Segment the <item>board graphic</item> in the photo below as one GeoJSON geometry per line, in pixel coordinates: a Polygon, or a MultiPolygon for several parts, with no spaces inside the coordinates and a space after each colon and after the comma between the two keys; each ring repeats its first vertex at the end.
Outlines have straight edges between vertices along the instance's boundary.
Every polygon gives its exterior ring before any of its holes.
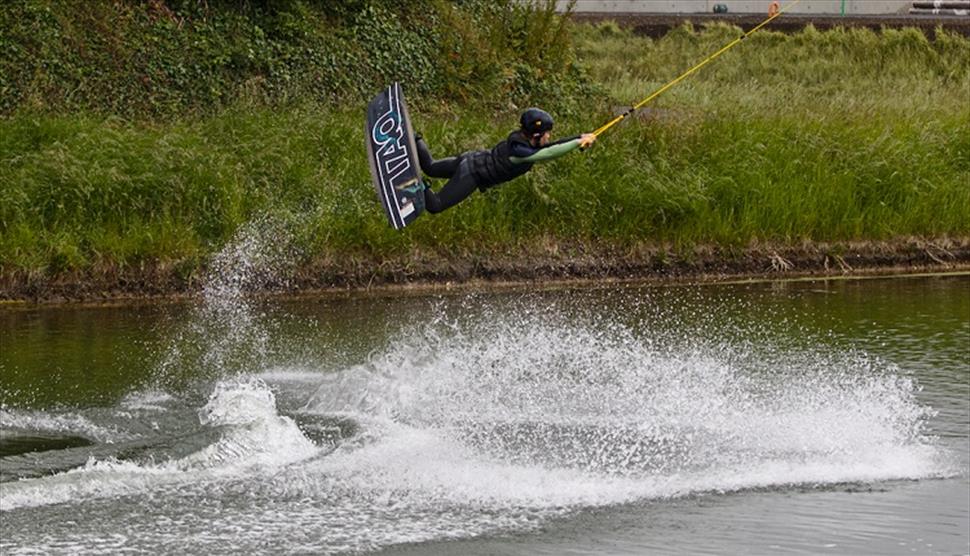
{"type": "Polygon", "coordinates": [[[421,177],[413,131],[400,85],[396,82],[379,94],[367,106],[365,132],[371,171],[375,188],[392,228],[401,229],[415,220],[424,209],[423,183],[421,177]]]}

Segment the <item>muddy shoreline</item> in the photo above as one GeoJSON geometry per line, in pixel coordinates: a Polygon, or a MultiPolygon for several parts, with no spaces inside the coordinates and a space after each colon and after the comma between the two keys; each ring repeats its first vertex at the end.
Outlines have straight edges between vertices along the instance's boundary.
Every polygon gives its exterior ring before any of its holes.
{"type": "MultiPolygon", "coordinates": [[[[554,243],[516,253],[450,254],[416,252],[394,259],[355,256],[316,258],[296,267],[290,275],[262,282],[254,293],[301,295],[381,293],[399,294],[457,289],[482,289],[508,287],[543,287],[568,283],[665,282],[714,282],[744,279],[782,279],[802,277],[844,277],[912,273],[970,271],[970,237],[929,240],[915,238],[886,242],[807,243],[795,246],[753,245],[743,249],[703,246],[685,250],[667,246],[623,249],[554,243]]],[[[100,267],[88,271],[53,275],[0,271],[0,304],[86,303],[190,297],[199,293],[205,278],[204,268],[187,274],[175,265],[146,265],[135,268],[100,267]]]]}

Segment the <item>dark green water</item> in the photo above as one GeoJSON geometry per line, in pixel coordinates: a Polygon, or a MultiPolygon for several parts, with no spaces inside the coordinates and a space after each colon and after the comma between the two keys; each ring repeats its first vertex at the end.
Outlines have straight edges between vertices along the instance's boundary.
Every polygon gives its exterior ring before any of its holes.
{"type": "Polygon", "coordinates": [[[395,298],[248,300],[231,288],[211,291],[197,303],[111,307],[11,308],[0,310],[0,545],[3,553],[136,550],[192,553],[389,551],[393,553],[711,553],[964,554],[970,547],[970,276],[703,286],[592,288],[395,298]]]}

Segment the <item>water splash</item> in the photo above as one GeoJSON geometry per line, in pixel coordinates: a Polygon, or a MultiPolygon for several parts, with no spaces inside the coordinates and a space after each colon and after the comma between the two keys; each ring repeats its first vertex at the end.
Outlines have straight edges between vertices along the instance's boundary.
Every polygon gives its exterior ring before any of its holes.
{"type": "MultiPolygon", "coordinates": [[[[164,413],[175,400],[166,387],[180,380],[190,380],[210,391],[208,402],[199,411],[200,426],[220,431],[219,439],[188,456],[158,463],[91,458],[83,467],[45,479],[33,479],[2,487],[4,494],[2,509],[67,502],[79,495],[88,499],[142,491],[149,487],[165,487],[203,479],[206,474],[232,474],[236,469],[284,465],[313,455],[318,449],[300,431],[291,418],[278,415],[275,397],[263,382],[248,377],[265,366],[271,352],[269,342],[273,329],[250,295],[256,292],[285,288],[295,261],[301,256],[294,235],[294,219],[265,215],[242,226],[232,241],[213,258],[205,279],[200,302],[172,337],[159,366],[154,384],[146,389],[128,394],[113,413],[114,417],[131,418],[134,412],[164,413]]],[[[103,442],[131,439],[89,423],[84,417],[4,412],[5,420],[35,430],[81,433],[103,442]]]]}
{"type": "Polygon", "coordinates": [[[172,395],[163,391],[150,389],[139,390],[128,393],[120,402],[120,406],[123,410],[132,411],[146,411],[157,412],[166,411],[166,406],[175,400],[172,395]]]}
{"type": "Polygon", "coordinates": [[[237,464],[249,467],[286,465],[314,455],[317,451],[316,447],[298,428],[292,418],[278,415],[275,397],[265,384],[257,379],[250,379],[239,382],[218,382],[207,403],[200,411],[200,421],[203,425],[222,428],[226,431],[217,442],[176,463],[178,469],[220,467],[237,464]]]}
{"type": "Polygon", "coordinates": [[[272,352],[270,340],[274,327],[253,298],[253,293],[287,289],[296,262],[302,257],[295,231],[300,226],[292,217],[264,216],[255,219],[240,227],[232,241],[213,257],[203,283],[201,298],[186,321],[172,336],[159,365],[156,386],[162,389],[187,379],[212,381],[222,377],[254,372],[266,364],[272,352]]]}
{"type": "Polygon", "coordinates": [[[204,488],[251,474],[258,476],[316,455],[320,450],[305,437],[291,418],[279,415],[274,396],[265,384],[255,379],[220,381],[199,414],[201,424],[218,429],[221,433],[216,441],[185,457],[161,462],[90,458],[84,466],[54,476],[0,484],[0,511],[73,502],[85,502],[101,498],[144,493],[150,491],[158,493],[183,488],[204,488]]]}
{"type": "MultiPolygon", "coordinates": [[[[647,322],[629,326],[595,317],[581,319],[556,311],[514,311],[515,317],[498,317],[494,314],[462,322],[439,322],[423,328],[405,330],[369,362],[327,377],[305,406],[305,412],[348,414],[434,433],[485,457],[518,464],[575,469],[606,476],[656,478],[657,474],[712,473],[778,463],[795,466],[805,464],[807,481],[818,479],[807,471],[813,464],[871,462],[872,468],[854,479],[907,477],[940,470],[932,440],[922,432],[931,411],[916,401],[916,386],[893,366],[856,353],[808,349],[778,349],[761,330],[748,333],[762,335],[738,345],[700,329],[674,335],[652,330],[647,322]],[[912,460],[913,466],[902,470],[890,460],[912,460]],[[883,474],[876,463],[884,456],[883,474]]],[[[785,482],[798,483],[803,479],[794,468],[785,482]]],[[[854,480],[851,474],[838,473],[837,480],[854,480]]]]}
{"type": "Polygon", "coordinates": [[[121,442],[135,437],[131,433],[121,430],[114,426],[101,425],[78,413],[70,412],[55,414],[49,412],[15,409],[0,409],[0,421],[3,425],[2,433],[6,436],[11,436],[19,434],[53,433],[62,435],[79,436],[96,442],[109,443],[121,442]]]}

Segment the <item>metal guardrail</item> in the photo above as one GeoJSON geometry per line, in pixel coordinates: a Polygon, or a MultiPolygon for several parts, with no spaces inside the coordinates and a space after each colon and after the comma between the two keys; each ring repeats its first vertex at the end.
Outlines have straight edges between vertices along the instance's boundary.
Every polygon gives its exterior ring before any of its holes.
{"type": "Polygon", "coordinates": [[[920,1],[913,1],[909,13],[913,15],[938,15],[970,17],[970,0],[926,0],[920,1]]]}

